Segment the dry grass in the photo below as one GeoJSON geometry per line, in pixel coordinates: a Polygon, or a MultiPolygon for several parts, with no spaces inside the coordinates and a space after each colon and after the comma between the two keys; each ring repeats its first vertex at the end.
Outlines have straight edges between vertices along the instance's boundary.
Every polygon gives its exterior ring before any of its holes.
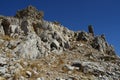
{"type": "Polygon", "coordinates": [[[1,77],[0,76],[0,80],[7,80],[5,78],[1,77]]]}
{"type": "Polygon", "coordinates": [[[6,41],[14,40],[15,39],[9,36],[5,35],[0,37],[2,38],[2,39],[6,41]]]}

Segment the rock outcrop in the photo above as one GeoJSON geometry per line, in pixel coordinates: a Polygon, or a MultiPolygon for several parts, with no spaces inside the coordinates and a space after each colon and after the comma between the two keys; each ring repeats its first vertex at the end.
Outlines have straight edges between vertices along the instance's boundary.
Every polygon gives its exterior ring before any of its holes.
{"type": "Polygon", "coordinates": [[[105,35],[96,36],[93,28],[90,24],[88,27],[88,32],[82,31],[75,32],[68,29],[56,21],[52,22],[47,21],[43,19],[44,13],[40,11],[38,11],[35,7],[31,6],[28,6],[28,7],[22,10],[18,11],[14,17],[9,17],[1,16],[0,19],[0,80],[119,80],[120,78],[120,59],[116,54],[112,45],[108,44],[106,38],[105,40],[105,35]]]}

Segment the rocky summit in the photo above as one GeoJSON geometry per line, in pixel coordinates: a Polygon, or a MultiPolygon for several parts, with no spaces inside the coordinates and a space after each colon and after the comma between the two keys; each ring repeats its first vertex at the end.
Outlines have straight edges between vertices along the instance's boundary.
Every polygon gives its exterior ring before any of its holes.
{"type": "Polygon", "coordinates": [[[88,32],[83,31],[79,30],[80,31],[74,31],[70,30],[62,25],[62,24],[56,21],[52,22],[44,20],[44,12],[42,11],[37,10],[36,8],[32,6],[28,6],[27,8],[17,11],[16,15],[8,17],[9,16],[0,16],[0,80],[120,80],[120,57],[117,56],[112,45],[108,44],[104,34],[98,35],[96,36],[94,32],[93,26],[91,25],[88,26],[88,32]]]}

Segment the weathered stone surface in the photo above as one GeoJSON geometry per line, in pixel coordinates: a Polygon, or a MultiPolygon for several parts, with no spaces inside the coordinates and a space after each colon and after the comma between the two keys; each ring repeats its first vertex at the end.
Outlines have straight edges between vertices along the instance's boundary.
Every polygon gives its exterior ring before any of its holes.
{"type": "Polygon", "coordinates": [[[50,45],[51,49],[58,49],[59,48],[59,44],[55,39],[50,45]]]}
{"type": "Polygon", "coordinates": [[[5,34],[6,35],[10,35],[10,21],[7,19],[3,19],[1,23],[1,24],[3,27],[5,34]]]}
{"type": "Polygon", "coordinates": [[[43,18],[44,14],[44,12],[42,11],[38,11],[35,7],[31,6],[29,6],[25,9],[21,10],[16,13],[15,17],[20,18],[32,18],[39,19],[43,18]]]}
{"type": "Polygon", "coordinates": [[[26,74],[29,79],[32,75],[33,74],[29,71],[26,71],[26,74]]]}
{"type": "Polygon", "coordinates": [[[0,67],[0,75],[3,75],[8,72],[8,69],[4,67],[0,67]]]}
{"type": "Polygon", "coordinates": [[[88,29],[89,33],[91,33],[94,37],[94,33],[93,26],[92,25],[88,25],[88,29]]]}
{"type": "Polygon", "coordinates": [[[92,47],[104,53],[111,55],[115,55],[115,53],[114,49],[111,45],[107,45],[109,44],[107,43],[104,36],[98,36],[96,37],[95,37],[91,45],[92,45],[92,47]]]}
{"type": "Polygon", "coordinates": [[[87,33],[85,32],[80,32],[78,35],[77,39],[76,40],[78,41],[83,40],[84,41],[88,41],[89,38],[87,37],[89,37],[87,33]]]}
{"type": "Polygon", "coordinates": [[[105,35],[96,36],[93,31],[93,27],[89,27],[89,32],[81,31],[75,32],[68,29],[63,26],[57,22],[50,22],[43,19],[44,14],[42,13],[44,12],[40,12],[35,8],[31,6],[30,6],[25,9],[18,11],[15,17],[10,17],[0,16],[0,77],[1,75],[0,80],[53,80],[116,80],[120,79],[120,57],[117,56],[113,47],[107,43],[107,40],[105,39],[105,35]]]}
{"type": "Polygon", "coordinates": [[[21,42],[14,50],[15,53],[20,57],[32,59],[34,59],[38,57],[39,58],[41,54],[41,53],[38,48],[37,44],[39,44],[40,46],[41,42],[40,38],[35,35],[36,34],[31,34],[30,36],[29,34],[25,41],[21,42]]]}
{"type": "Polygon", "coordinates": [[[24,21],[22,21],[21,26],[21,30],[25,33],[23,34],[27,35],[29,30],[28,29],[28,21],[26,20],[24,21]]]}

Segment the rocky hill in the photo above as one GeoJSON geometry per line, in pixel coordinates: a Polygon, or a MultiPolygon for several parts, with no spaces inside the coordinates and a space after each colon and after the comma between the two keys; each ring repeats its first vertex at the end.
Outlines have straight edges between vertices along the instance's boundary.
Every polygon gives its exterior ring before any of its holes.
{"type": "Polygon", "coordinates": [[[52,22],[47,21],[43,19],[44,15],[43,11],[38,11],[35,7],[31,6],[29,6],[23,10],[17,11],[16,15],[12,17],[0,16],[0,80],[120,80],[120,59],[116,54],[112,45],[108,44],[107,42],[104,34],[97,36],[95,34],[92,25],[88,25],[88,32],[82,31],[72,31],[68,29],[56,21],[52,22]]]}

